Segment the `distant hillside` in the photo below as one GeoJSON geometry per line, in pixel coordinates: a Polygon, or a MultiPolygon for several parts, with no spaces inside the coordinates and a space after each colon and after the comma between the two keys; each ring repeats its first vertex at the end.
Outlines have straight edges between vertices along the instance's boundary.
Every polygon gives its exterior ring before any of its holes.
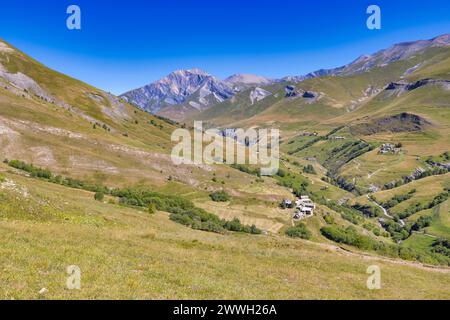
{"type": "Polygon", "coordinates": [[[190,119],[196,118],[220,125],[231,125],[252,126],[269,122],[278,123],[282,127],[306,121],[320,122],[341,115],[348,114],[352,118],[351,113],[368,103],[378,95],[384,95],[384,91],[392,93],[395,91],[384,90],[390,85],[394,85],[398,82],[397,93],[404,82],[402,91],[415,89],[413,82],[418,86],[427,85],[434,81],[446,81],[449,77],[449,64],[450,46],[433,46],[429,45],[408,58],[398,60],[379,66],[374,66],[365,71],[356,73],[352,75],[339,75],[315,77],[311,77],[300,82],[280,82],[260,88],[271,93],[261,97],[259,100],[252,99],[252,88],[237,94],[232,98],[197,114],[190,115],[190,119]]]}
{"type": "Polygon", "coordinates": [[[296,80],[299,82],[309,78],[328,76],[349,76],[365,72],[376,67],[382,67],[396,61],[406,60],[412,57],[416,54],[421,54],[425,49],[440,47],[446,47],[450,46],[450,34],[446,34],[427,40],[422,40],[399,43],[392,46],[387,49],[382,50],[370,55],[362,55],[348,65],[332,69],[322,69],[303,76],[291,77],[286,78],[291,81],[296,80]]]}

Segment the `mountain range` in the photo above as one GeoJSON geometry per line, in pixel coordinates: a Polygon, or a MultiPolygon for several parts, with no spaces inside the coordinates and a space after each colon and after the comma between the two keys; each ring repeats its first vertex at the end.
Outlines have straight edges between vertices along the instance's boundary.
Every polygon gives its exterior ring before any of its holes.
{"type": "Polygon", "coordinates": [[[201,111],[230,98],[236,93],[253,86],[270,84],[272,81],[263,77],[247,74],[236,74],[224,80],[223,81],[199,69],[192,69],[188,70],[178,70],[155,82],[138,89],[132,90],[120,96],[125,100],[137,106],[146,111],[157,114],[164,115],[168,115],[168,118],[178,118],[174,115],[185,110],[184,114],[193,111],[201,111]]]}
{"type": "MultiPolygon", "coordinates": [[[[146,111],[165,116],[171,119],[183,121],[187,116],[208,109],[217,104],[221,103],[237,94],[250,88],[254,88],[257,92],[261,92],[261,88],[275,83],[286,82],[298,83],[308,79],[330,76],[350,76],[362,73],[377,67],[382,67],[394,62],[408,59],[429,48],[438,47],[445,47],[450,45],[450,34],[445,34],[429,40],[423,40],[399,43],[371,55],[363,55],[347,65],[332,69],[321,69],[305,75],[295,76],[287,76],[280,79],[272,79],[250,74],[236,74],[221,80],[199,69],[183,70],[178,70],[155,82],[140,88],[132,90],[121,95],[124,100],[137,106],[146,111]]],[[[411,72],[420,65],[416,65],[406,72],[411,72]]],[[[264,97],[270,95],[266,93],[264,97]]]]}

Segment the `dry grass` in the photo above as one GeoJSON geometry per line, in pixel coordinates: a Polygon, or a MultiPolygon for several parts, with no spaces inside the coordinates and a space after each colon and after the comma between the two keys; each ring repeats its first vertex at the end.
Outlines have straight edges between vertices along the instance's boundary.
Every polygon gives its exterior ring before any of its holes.
{"type": "MultiPolygon", "coordinates": [[[[385,299],[389,298],[404,299],[422,298],[449,299],[450,285],[448,274],[418,267],[404,263],[394,263],[381,258],[370,258],[356,254],[340,253],[332,246],[324,246],[277,236],[254,236],[237,234],[221,235],[191,230],[168,220],[167,213],[152,215],[123,207],[95,202],[90,193],[65,188],[10,174],[3,174],[4,178],[15,180],[16,185],[27,187],[32,206],[44,205],[43,200],[53,209],[45,220],[27,219],[16,211],[16,215],[2,216],[0,223],[0,260],[2,267],[0,297],[6,299],[75,299],[79,298],[100,299],[168,299],[300,299],[315,298],[362,299],[385,299]],[[82,271],[82,290],[70,291],[65,286],[67,275],[64,271],[68,265],[78,265],[82,271]],[[366,267],[374,264],[380,265],[382,272],[382,289],[377,291],[366,289],[366,267]],[[41,288],[47,288],[48,292],[42,296],[38,293],[41,288]]],[[[19,203],[25,202],[17,195],[19,203]]]]}

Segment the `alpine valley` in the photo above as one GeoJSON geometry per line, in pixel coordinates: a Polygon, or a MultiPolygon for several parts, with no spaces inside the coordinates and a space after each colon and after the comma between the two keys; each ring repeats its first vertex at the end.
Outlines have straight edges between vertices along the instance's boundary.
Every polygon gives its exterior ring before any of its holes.
{"type": "Polygon", "coordinates": [[[5,41],[0,41],[0,171],[0,298],[9,299],[105,299],[450,299],[450,34],[429,39],[397,44],[372,54],[362,56],[345,66],[301,75],[292,74],[278,80],[247,74],[235,74],[223,80],[198,69],[176,71],[153,83],[117,96],[50,69],[5,41]],[[194,120],[222,129],[245,128],[277,128],[281,134],[281,166],[276,176],[262,178],[256,166],[207,164],[173,165],[171,133],[178,128],[191,128],[194,120]],[[66,290],[66,266],[74,264],[82,270],[82,290],[66,290]],[[314,214],[305,218],[297,216],[289,204],[302,197],[314,203],[314,214]],[[382,290],[368,290],[366,269],[375,264],[382,270],[382,290]]]}

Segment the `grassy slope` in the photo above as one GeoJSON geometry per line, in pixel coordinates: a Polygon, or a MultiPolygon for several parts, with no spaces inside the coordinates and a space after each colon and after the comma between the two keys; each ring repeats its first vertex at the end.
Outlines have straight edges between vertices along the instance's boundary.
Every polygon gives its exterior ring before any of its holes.
{"type": "Polygon", "coordinates": [[[425,156],[436,156],[449,150],[450,122],[450,110],[447,105],[450,98],[450,91],[435,87],[423,87],[392,100],[373,101],[355,112],[354,116],[369,116],[375,118],[398,114],[402,112],[411,112],[430,121],[432,125],[426,127],[424,131],[418,132],[403,132],[399,133],[381,132],[375,135],[359,137],[370,142],[381,143],[388,142],[392,143],[401,142],[403,146],[403,153],[399,155],[378,155],[376,150],[364,155],[344,166],[341,170],[341,175],[345,177],[354,177],[356,171],[360,184],[366,187],[370,184],[381,185],[405,175],[409,175],[418,167],[426,168],[423,161],[425,156]]]}
{"type": "Polygon", "coordinates": [[[334,247],[270,236],[219,235],[191,230],[170,221],[164,212],[153,215],[114,205],[95,202],[90,193],[74,190],[69,191],[63,187],[4,173],[3,177],[14,181],[20,190],[25,187],[28,194],[25,198],[20,192],[8,190],[11,195],[2,205],[0,224],[1,251],[0,260],[2,265],[0,297],[5,299],[44,298],[157,298],[228,298],[232,299],[253,298],[261,299],[340,298],[360,299],[415,298],[434,298],[449,299],[449,274],[380,259],[371,259],[342,251],[338,253],[334,247]],[[82,271],[82,291],[70,291],[65,288],[67,265],[79,265],[82,271]],[[375,264],[380,265],[382,272],[382,290],[374,291],[366,289],[366,267],[375,264]],[[48,292],[44,296],[37,293],[42,288],[47,288],[48,292]],[[38,217],[30,217],[33,211],[38,217]]]}
{"type": "MultiPolygon", "coordinates": [[[[170,157],[170,152],[173,146],[170,137],[176,126],[154,117],[125,103],[122,103],[123,113],[119,118],[103,110],[104,106],[112,111],[111,101],[108,94],[81,82],[51,70],[17,50],[12,53],[0,52],[0,62],[11,72],[21,72],[31,77],[43,88],[53,96],[73,106],[78,112],[45,102],[34,97],[24,98],[0,86],[0,125],[9,133],[0,137],[0,158],[19,159],[44,167],[49,167],[54,172],[85,180],[102,183],[111,186],[127,186],[137,184],[170,192],[177,192],[181,189],[187,189],[185,193],[194,193],[198,197],[205,197],[209,191],[225,187],[238,197],[248,197],[243,187],[248,183],[249,176],[225,166],[173,166],[170,157]],[[107,131],[98,126],[94,130],[92,121],[99,121],[107,124],[111,131],[107,131]],[[82,117],[79,112],[87,113],[93,120],[89,121],[82,117]],[[102,98],[102,103],[89,97],[94,94],[102,98]],[[214,172],[219,183],[212,182],[214,172]]],[[[251,191],[252,196],[276,201],[288,192],[276,186],[269,178],[264,191],[251,191]]]]}
{"type": "Polygon", "coordinates": [[[433,218],[432,225],[426,229],[427,232],[436,236],[449,239],[450,237],[450,210],[449,206],[450,204],[450,200],[448,200],[441,204],[433,210],[433,218]]]}

